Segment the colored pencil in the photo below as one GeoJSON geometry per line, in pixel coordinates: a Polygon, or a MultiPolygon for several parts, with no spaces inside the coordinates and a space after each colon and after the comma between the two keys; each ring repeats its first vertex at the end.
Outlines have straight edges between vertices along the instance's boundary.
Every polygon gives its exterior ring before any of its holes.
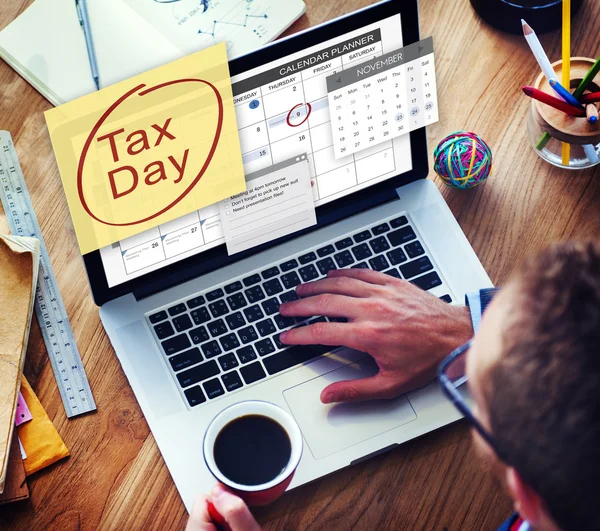
{"type": "Polygon", "coordinates": [[[600,102],[600,92],[594,92],[596,93],[591,93],[585,94],[579,98],[579,101],[584,104],[600,102]]]}
{"type": "Polygon", "coordinates": [[[580,102],[576,99],[573,96],[564,86],[555,79],[550,79],[550,85],[553,89],[563,100],[571,105],[578,107],[582,107],[581,106],[580,102]]]}
{"type": "Polygon", "coordinates": [[[583,145],[583,148],[589,161],[594,164],[600,162],[600,159],[596,151],[596,148],[592,145],[583,145]]]}
{"type": "MultiPolygon", "coordinates": [[[[563,17],[562,26],[562,84],[566,87],[564,96],[566,101],[572,103],[571,98],[577,103],[577,99],[572,96],[569,90],[571,81],[571,0],[563,0],[562,7],[562,13],[563,17]]],[[[562,162],[563,166],[569,166],[570,158],[570,144],[562,142],[562,162]]],[[[556,90],[556,86],[552,87],[556,90]]],[[[550,83],[552,86],[552,79],[550,83]]]]}
{"type": "Polygon", "coordinates": [[[590,123],[597,123],[599,119],[599,115],[598,110],[595,104],[591,103],[586,106],[586,114],[587,118],[590,123]]]}
{"type": "Polygon", "coordinates": [[[576,107],[547,93],[532,87],[527,86],[522,89],[525,94],[530,97],[555,108],[571,116],[578,117],[585,117],[586,113],[581,106],[576,107]]]}
{"type": "Polygon", "coordinates": [[[525,20],[521,19],[524,35],[539,65],[548,81],[557,76],[534,30],[527,24],[525,20]]]}
{"type": "Polygon", "coordinates": [[[596,62],[591,68],[583,79],[580,83],[573,95],[578,101],[584,93],[586,89],[600,71],[600,57],[596,62]]]}

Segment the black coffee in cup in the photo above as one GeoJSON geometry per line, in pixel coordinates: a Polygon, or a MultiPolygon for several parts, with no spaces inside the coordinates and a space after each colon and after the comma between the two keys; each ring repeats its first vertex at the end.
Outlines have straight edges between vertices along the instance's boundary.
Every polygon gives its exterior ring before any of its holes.
{"type": "Polygon", "coordinates": [[[279,423],[268,417],[261,415],[246,415],[235,419],[226,424],[216,437],[213,450],[215,463],[224,476],[237,484],[252,486],[265,484],[273,480],[284,471],[290,460],[292,451],[292,445],[287,432],[279,423]]]}

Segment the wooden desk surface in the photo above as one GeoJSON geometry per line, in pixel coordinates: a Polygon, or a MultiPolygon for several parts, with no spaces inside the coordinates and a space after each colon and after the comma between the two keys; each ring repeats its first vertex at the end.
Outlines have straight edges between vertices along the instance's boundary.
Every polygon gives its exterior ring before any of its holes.
{"type": "MultiPolygon", "coordinates": [[[[0,63],[0,128],[11,131],[98,406],[97,414],[67,421],[37,323],[32,331],[25,372],[71,451],[72,457],[30,478],[31,500],[0,509],[0,527],[11,529],[183,529],[188,516],[101,324],[97,308],[92,301],[42,113],[51,105],[4,63],[0,63]]],[[[528,103],[519,88],[532,82],[539,71],[523,38],[504,35],[480,23],[467,0],[421,0],[422,36],[434,35],[441,122],[429,127],[430,151],[443,136],[461,128],[478,132],[493,148],[496,172],[487,184],[470,191],[441,190],[493,281],[501,284],[524,256],[558,239],[591,237],[600,235],[600,175],[598,171],[568,172],[547,165],[534,154],[525,137],[528,103]]],[[[255,512],[266,530],[324,529],[493,530],[510,514],[511,506],[489,475],[481,471],[470,446],[466,425],[459,423],[356,466],[289,493],[273,505],[255,512]]],[[[595,37],[600,20],[600,5],[589,0],[574,21],[573,55],[599,56],[600,45],[595,37]]],[[[290,29],[292,33],[372,3],[367,0],[307,1],[307,14],[290,29]]],[[[22,12],[31,0],[0,2],[0,29],[22,12]]],[[[541,37],[552,60],[560,58],[560,35],[555,33],[541,37]]],[[[5,219],[0,214],[0,233],[7,230],[5,219]]]]}

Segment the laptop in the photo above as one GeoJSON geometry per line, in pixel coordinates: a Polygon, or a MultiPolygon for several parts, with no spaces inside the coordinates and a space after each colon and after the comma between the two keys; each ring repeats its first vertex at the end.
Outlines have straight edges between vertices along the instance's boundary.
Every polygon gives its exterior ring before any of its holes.
{"type": "Polygon", "coordinates": [[[332,73],[419,40],[417,0],[388,0],[269,45],[229,63],[246,174],[307,154],[316,206],[317,225],[228,256],[217,206],[212,206],[84,256],[92,290],[104,326],[188,511],[197,493],[209,491],[215,482],[204,463],[201,447],[207,425],[221,410],[240,401],[257,399],[272,402],[290,412],[299,424],[306,446],[291,489],[361,461],[457,420],[459,416],[434,383],[393,400],[341,405],[321,405],[319,392],[331,382],[374,375],[377,369],[369,355],[348,349],[317,346],[288,347],[279,341],[281,331],[327,319],[320,315],[301,320],[282,317],[278,312],[279,303],[296,299],[295,285],[324,277],[331,268],[367,267],[406,280],[451,304],[464,302],[464,295],[493,285],[434,183],[428,180],[426,132],[422,129],[341,159],[335,159],[327,100],[326,77],[332,73]],[[311,103],[310,117],[291,131],[281,118],[296,104],[299,92],[302,103],[311,103]],[[338,52],[334,61],[321,52],[335,48],[338,52]],[[248,107],[262,111],[250,120],[248,107]]]}

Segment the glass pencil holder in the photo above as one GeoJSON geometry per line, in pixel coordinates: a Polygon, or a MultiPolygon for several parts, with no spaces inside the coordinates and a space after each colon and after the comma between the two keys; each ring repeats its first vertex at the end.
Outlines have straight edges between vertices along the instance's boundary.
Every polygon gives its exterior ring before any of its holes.
{"type": "MultiPolygon", "coordinates": [[[[600,164],[600,121],[591,124],[586,117],[576,117],[570,116],[559,110],[536,100],[532,98],[527,127],[527,135],[529,141],[538,155],[547,162],[561,168],[570,169],[586,169],[600,164]],[[568,144],[568,164],[563,164],[563,144],[568,144]]],[[[571,58],[571,92],[576,88],[595,62],[593,59],[579,57],[571,58]]],[[[546,93],[557,96],[542,72],[536,81],[534,87],[546,93]]],[[[562,78],[562,61],[552,64],[559,82],[562,78]]],[[[600,88],[596,83],[598,76],[587,88],[586,92],[599,92],[600,88]]]]}

